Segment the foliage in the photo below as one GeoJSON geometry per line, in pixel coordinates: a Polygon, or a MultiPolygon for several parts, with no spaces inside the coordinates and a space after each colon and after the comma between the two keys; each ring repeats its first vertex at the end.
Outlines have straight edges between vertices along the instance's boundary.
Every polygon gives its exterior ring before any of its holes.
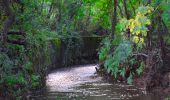
{"type": "Polygon", "coordinates": [[[4,53],[0,52],[0,66],[1,70],[6,72],[11,70],[14,64],[12,60],[4,53]]]}
{"type": "Polygon", "coordinates": [[[39,83],[40,77],[39,75],[33,75],[35,74],[31,75],[32,86],[30,87],[33,89],[37,89],[35,88],[40,87],[41,84],[39,83]]]}
{"type": "Polygon", "coordinates": [[[164,22],[167,26],[168,28],[170,25],[170,14],[169,16],[170,8],[169,10],[170,1],[166,0],[156,0],[155,3],[154,1],[152,5],[156,8],[158,8],[156,9],[160,11],[156,14],[161,14],[161,16],[164,22]]]}
{"type": "Polygon", "coordinates": [[[83,46],[83,41],[82,36],[94,36],[94,33],[101,33],[105,35],[98,51],[99,57],[99,61],[102,62],[106,72],[111,74],[116,79],[122,78],[129,83],[132,83],[135,76],[141,76],[147,63],[143,56],[148,59],[150,57],[154,57],[158,60],[155,66],[163,66],[166,61],[165,52],[166,54],[166,43],[169,43],[169,36],[168,36],[170,24],[170,17],[169,0],[98,0],[3,0],[3,2],[10,3],[4,6],[2,2],[0,2],[0,7],[4,8],[0,10],[0,29],[1,33],[0,38],[1,38],[0,44],[0,92],[22,99],[21,94],[32,89],[37,89],[44,85],[43,81],[45,78],[46,72],[52,62],[49,43],[53,42],[56,48],[61,50],[61,45],[65,47],[63,54],[62,65],[67,66],[73,64],[77,61],[78,57],[82,55],[81,49],[83,46]],[[14,19],[13,25],[6,25],[11,22],[13,17],[14,19]],[[1,42],[2,40],[6,40],[6,46],[1,42]],[[10,43],[9,40],[15,40],[10,43]],[[24,40],[24,44],[20,43],[24,40]],[[116,19],[114,16],[116,13],[116,19]],[[10,15],[16,15],[11,17],[10,15]]]}
{"type": "Polygon", "coordinates": [[[6,76],[5,75],[4,80],[7,85],[11,87],[17,84],[24,85],[27,83],[27,82],[24,77],[23,74],[20,73],[16,75],[12,75],[6,76]]]}
{"type": "MultiPolygon", "coordinates": [[[[133,65],[134,62],[133,59],[129,59],[133,53],[133,43],[129,42],[125,35],[126,30],[129,28],[129,29],[132,34],[132,42],[139,44],[141,43],[143,44],[144,42],[143,38],[140,36],[145,36],[146,38],[147,26],[146,28],[147,23],[148,25],[150,24],[150,20],[145,17],[145,16],[148,12],[145,11],[153,10],[149,7],[145,7],[141,6],[137,11],[137,14],[135,18],[136,19],[132,19],[128,20],[124,18],[119,21],[116,27],[116,34],[115,34],[117,38],[113,39],[115,40],[110,40],[109,38],[105,38],[103,42],[102,42],[103,44],[99,51],[99,59],[100,61],[104,61],[104,66],[108,73],[110,73],[116,78],[121,77],[119,76],[125,77],[127,69],[131,69],[132,67],[129,65],[133,65]],[[138,37],[139,36],[141,42],[137,41],[138,37]],[[113,46],[117,45],[119,46],[115,47],[113,46]],[[113,51],[110,53],[111,49],[113,51]],[[133,39],[136,37],[136,40],[133,39]],[[126,65],[127,63],[128,65],[128,66],[126,65]],[[143,41],[141,41],[142,39],[143,41]],[[114,47],[114,49],[112,48],[114,47]]],[[[134,72],[130,72],[130,74],[127,79],[128,84],[129,83],[132,83],[132,79],[135,71],[136,72],[137,72],[139,76],[143,71],[143,62],[134,72]]]]}
{"type": "MultiPolygon", "coordinates": [[[[47,21],[48,10],[52,1],[50,0],[30,0],[32,1],[26,0],[22,0],[21,2],[17,1],[16,2],[12,1],[10,3],[10,10],[11,8],[14,14],[15,12],[15,23],[10,27],[8,31],[9,32],[13,32],[24,33],[20,35],[14,34],[8,36],[8,39],[18,41],[25,41],[27,42],[23,45],[17,44],[8,44],[6,48],[4,53],[3,49],[1,52],[2,47],[0,45],[0,92],[4,95],[11,96],[14,98],[20,97],[18,98],[22,99],[23,94],[32,89],[37,89],[43,86],[44,77],[46,73],[46,67],[49,66],[50,62],[50,55],[48,46],[49,40],[52,37],[56,37],[56,33],[50,31],[50,24],[46,24],[50,21],[48,19],[47,21]]],[[[3,20],[0,19],[1,23],[7,23],[5,22],[8,17],[7,15],[3,14],[3,11],[1,15],[0,13],[0,18],[5,17],[7,17],[3,20]]],[[[0,23],[0,27],[4,26],[0,23]]]]}
{"type": "Polygon", "coordinates": [[[106,38],[106,40],[102,42],[103,44],[99,51],[99,60],[103,62],[104,60],[104,66],[108,73],[112,73],[110,74],[114,76],[114,78],[118,79],[120,76],[124,78],[127,78],[127,83],[131,84],[133,81],[133,77],[137,75],[141,75],[143,73],[144,69],[144,65],[143,61],[136,61],[137,59],[133,57],[133,52],[139,52],[139,47],[141,51],[143,47],[144,44],[145,46],[145,42],[144,40],[148,34],[146,33],[150,30],[148,30],[148,25],[152,24],[148,16],[152,11],[153,13],[153,8],[149,6],[141,6],[136,10],[136,14],[134,18],[132,19],[121,18],[117,24],[116,27],[115,34],[116,38],[106,38]],[[130,33],[130,37],[126,36],[128,29],[130,33]],[[137,49],[133,46],[136,45],[137,45],[137,49]]]}
{"type": "Polygon", "coordinates": [[[111,45],[110,41],[111,42],[108,38],[104,38],[106,39],[103,39],[101,46],[102,44],[102,46],[99,51],[99,59],[100,61],[104,61],[107,57],[108,54],[110,50],[111,45]]]}
{"type": "Polygon", "coordinates": [[[78,19],[85,18],[88,16],[90,17],[90,22],[91,24],[95,24],[95,25],[97,24],[103,27],[104,28],[111,29],[111,20],[112,14],[111,16],[112,8],[111,10],[112,4],[113,3],[109,0],[83,0],[83,6],[79,8],[77,16],[78,19]]]}
{"type": "Polygon", "coordinates": [[[146,14],[151,13],[153,10],[153,8],[147,6],[145,7],[141,6],[143,7],[139,7],[137,10],[137,16],[136,14],[135,19],[130,19],[129,22],[128,28],[129,28],[132,35],[133,35],[132,40],[133,41],[136,43],[141,44],[145,43],[144,42],[144,37],[148,36],[147,35],[148,28],[146,26],[151,24],[150,20],[146,17],[146,14]]]}
{"type": "MultiPolygon", "coordinates": [[[[12,40],[16,40],[17,42],[16,44],[11,43],[11,44],[8,43],[6,48],[8,52],[1,52],[1,45],[0,48],[0,72],[2,72],[0,75],[0,82],[1,86],[6,86],[11,88],[3,89],[1,90],[2,87],[0,87],[0,92],[12,94],[13,97],[17,97],[22,95],[22,93],[32,89],[37,89],[43,86],[47,69],[51,68],[50,67],[51,61],[51,52],[49,47],[50,43],[54,40],[56,48],[60,48],[62,43],[66,45],[66,49],[64,53],[63,65],[67,66],[73,63],[76,57],[75,55],[81,55],[80,49],[82,41],[80,37],[80,33],[75,30],[79,27],[74,27],[77,22],[75,18],[77,10],[79,9],[81,3],[80,0],[61,0],[57,1],[53,0],[19,0],[17,1],[13,0],[8,4],[9,8],[15,15],[15,21],[11,27],[7,27],[8,29],[7,31],[12,33],[11,35],[8,35],[8,39],[12,40]],[[21,84],[21,82],[23,86],[18,85],[19,90],[15,92],[13,88],[16,85],[21,84]],[[18,42],[25,41],[25,44],[23,45],[18,44],[18,42]],[[22,33],[21,35],[13,34],[13,33],[22,33]]],[[[2,9],[2,14],[0,14],[0,22],[5,24],[7,20],[10,17],[4,13],[6,9],[2,9]]],[[[0,29],[3,30],[4,24],[0,24],[0,29]]]]}
{"type": "Polygon", "coordinates": [[[111,72],[112,76],[113,74],[116,79],[119,72],[120,72],[122,75],[123,76],[125,75],[122,73],[126,73],[124,72],[125,70],[123,67],[119,67],[121,63],[124,63],[127,58],[131,55],[132,51],[131,44],[128,42],[124,42],[122,43],[115,49],[113,54],[109,55],[108,60],[107,58],[104,65],[107,70],[108,74],[109,73],[111,72]],[[121,72],[119,71],[123,71],[123,72],[121,72]]]}

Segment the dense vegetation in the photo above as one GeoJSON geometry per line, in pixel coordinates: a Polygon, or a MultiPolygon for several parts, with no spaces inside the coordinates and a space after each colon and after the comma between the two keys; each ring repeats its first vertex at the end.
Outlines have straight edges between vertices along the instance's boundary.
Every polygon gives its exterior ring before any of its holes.
{"type": "Polygon", "coordinates": [[[35,90],[44,86],[44,79],[48,69],[52,66],[55,61],[53,61],[53,54],[51,50],[53,46],[64,55],[58,61],[62,61],[62,66],[67,66],[79,62],[77,58],[81,55],[83,55],[81,51],[83,45],[83,41],[82,37],[102,37],[102,41],[99,49],[98,50],[100,70],[110,74],[115,80],[124,81],[130,84],[134,83],[135,79],[143,77],[145,88],[150,91],[153,87],[160,86],[168,87],[170,83],[169,80],[170,80],[169,76],[170,68],[169,64],[170,54],[169,48],[170,40],[169,32],[170,28],[170,8],[169,10],[170,0],[0,0],[0,28],[1,32],[0,51],[0,97],[3,96],[16,97],[19,99],[24,97],[30,91],[35,90]],[[65,52],[61,52],[61,45],[64,45],[65,52]]]}

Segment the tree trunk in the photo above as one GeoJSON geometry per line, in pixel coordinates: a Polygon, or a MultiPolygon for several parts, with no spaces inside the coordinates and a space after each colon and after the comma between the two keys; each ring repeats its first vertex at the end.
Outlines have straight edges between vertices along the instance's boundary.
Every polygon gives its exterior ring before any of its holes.
{"type": "Polygon", "coordinates": [[[119,4],[118,7],[120,11],[120,15],[123,19],[123,16],[124,18],[122,10],[119,4]]]}
{"type": "MultiPolygon", "coordinates": [[[[129,16],[127,8],[127,1],[125,0],[123,1],[125,14],[127,19],[129,19],[130,16],[129,16]]],[[[127,35],[130,40],[130,29],[127,30],[127,35]]]]}
{"type": "Polygon", "coordinates": [[[114,13],[113,17],[112,26],[112,32],[111,37],[114,37],[114,34],[117,20],[117,0],[114,0],[114,10],[113,15],[114,13]]]}
{"type": "Polygon", "coordinates": [[[2,42],[2,47],[5,48],[6,48],[7,42],[7,34],[15,19],[15,15],[13,13],[10,7],[10,3],[9,0],[2,0],[2,1],[6,15],[8,16],[8,19],[5,21],[4,26],[2,30],[2,34],[1,32],[2,38],[1,36],[2,40],[1,38],[2,42]]]}
{"type": "Polygon", "coordinates": [[[127,8],[127,1],[125,0],[123,1],[125,13],[127,19],[129,19],[129,16],[127,8]]]}
{"type": "Polygon", "coordinates": [[[158,46],[159,46],[161,51],[161,55],[164,62],[165,54],[165,48],[163,36],[163,27],[161,23],[162,22],[161,17],[160,15],[158,18],[159,23],[158,34],[158,46]]]}

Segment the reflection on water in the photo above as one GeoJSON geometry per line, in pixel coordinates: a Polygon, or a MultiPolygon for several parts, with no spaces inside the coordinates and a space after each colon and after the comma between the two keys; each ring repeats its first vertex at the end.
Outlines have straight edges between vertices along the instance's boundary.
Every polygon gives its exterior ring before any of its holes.
{"type": "Polygon", "coordinates": [[[151,94],[143,94],[141,90],[138,89],[131,85],[120,84],[120,83],[115,84],[107,82],[102,79],[102,77],[97,76],[95,68],[98,65],[88,65],[84,66],[80,66],[69,68],[64,68],[53,72],[47,76],[46,84],[46,88],[40,93],[35,93],[34,96],[30,97],[34,100],[159,100],[159,97],[155,96],[151,94]]]}

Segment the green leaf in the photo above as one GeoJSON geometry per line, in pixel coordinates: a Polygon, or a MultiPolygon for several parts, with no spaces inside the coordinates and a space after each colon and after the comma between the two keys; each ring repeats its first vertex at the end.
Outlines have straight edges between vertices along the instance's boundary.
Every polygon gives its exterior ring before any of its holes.
{"type": "Polygon", "coordinates": [[[32,71],[32,64],[33,66],[32,62],[28,61],[29,62],[25,63],[24,67],[25,69],[30,71],[31,69],[32,71]]]}
{"type": "Polygon", "coordinates": [[[126,71],[125,67],[120,70],[120,75],[124,77],[125,77],[126,71]]]}
{"type": "Polygon", "coordinates": [[[133,77],[131,72],[130,75],[127,80],[128,85],[129,84],[132,84],[133,80],[133,77]]]}
{"type": "Polygon", "coordinates": [[[139,68],[136,70],[138,75],[141,75],[143,71],[144,67],[144,63],[142,62],[141,61],[139,68]]]}

